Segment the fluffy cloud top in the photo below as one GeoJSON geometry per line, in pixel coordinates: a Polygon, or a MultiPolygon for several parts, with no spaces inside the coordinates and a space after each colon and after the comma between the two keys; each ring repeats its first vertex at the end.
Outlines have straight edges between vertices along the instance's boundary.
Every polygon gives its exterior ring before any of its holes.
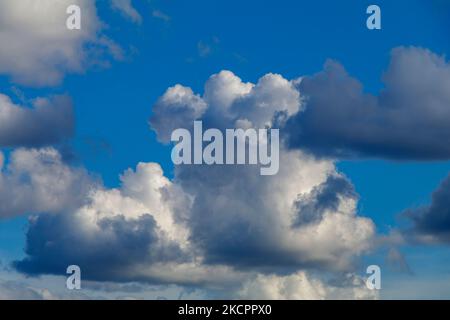
{"type": "MultiPolygon", "coordinates": [[[[84,169],[71,167],[64,163],[60,154],[52,148],[43,149],[18,149],[11,153],[7,167],[0,161],[0,218],[29,213],[57,213],[77,207],[84,202],[89,191],[96,183],[88,175],[84,169]]],[[[5,158],[0,151],[0,159],[5,158]]]]}
{"type": "MultiPolygon", "coordinates": [[[[55,150],[50,149],[46,151],[21,151],[21,154],[14,153],[12,163],[14,175],[16,171],[23,175],[25,163],[31,167],[41,166],[43,172],[41,176],[36,177],[36,169],[29,173],[32,180],[36,180],[36,188],[31,188],[29,197],[37,198],[30,208],[40,208],[44,212],[57,212],[57,214],[44,214],[30,218],[30,228],[27,235],[27,253],[29,257],[16,264],[17,269],[29,274],[50,273],[58,274],[70,264],[77,264],[82,268],[84,276],[88,279],[100,279],[129,280],[133,278],[127,268],[139,264],[161,263],[166,261],[179,262],[187,262],[188,231],[182,225],[182,210],[189,206],[189,199],[163,176],[158,164],[139,164],[136,171],[128,170],[121,176],[122,184],[121,189],[106,189],[86,178],[81,171],[74,182],[72,172],[55,158],[55,150]],[[64,196],[79,195],[83,197],[76,207],[61,207],[59,202],[70,203],[64,196]],[[60,183],[53,183],[43,180],[53,178],[60,183]],[[63,192],[58,197],[56,193],[60,188],[63,192]],[[75,186],[82,190],[72,190],[75,186]],[[40,182],[46,189],[40,188],[40,182]],[[22,166],[16,162],[22,162],[22,166]]],[[[15,204],[19,204],[21,199],[16,199],[15,204]]]]}
{"type": "MultiPolygon", "coordinates": [[[[340,187],[347,187],[346,182],[336,187],[335,181],[346,181],[336,170],[332,162],[316,160],[298,151],[291,151],[282,146],[280,152],[280,173],[271,177],[262,177],[258,175],[256,166],[177,166],[175,172],[175,181],[193,196],[194,200],[188,223],[192,232],[191,238],[195,245],[203,250],[206,263],[232,265],[238,267],[275,268],[280,265],[293,267],[320,266],[334,269],[347,268],[352,256],[360,254],[368,249],[374,227],[370,220],[355,216],[356,198],[352,192],[341,191],[340,187]],[[315,201],[324,210],[312,212],[307,205],[315,201]],[[318,188],[328,190],[325,196],[318,188]]],[[[229,71],[222,71],[209,79],[205,85],[205,93],[201,96],[193,93],[190,88],[178,86],[169,89],[157,103],[150,124],[158,124],[153,128],[160,137],[169,137],[172,130],[178,127],[192,129],[192,122],[197,119],[203,120],[203,127],[232,128],[245,122],[246,126],[258,128],[270,126],[278,115],[291,116],[303,108],[300,94],[295,87],[296,81],[288,81],[279,75],[269,74],[261,78],[257,84],[245,83],[229,71]],[[174,91],[184,93],[176,96],[174,91]]]]}
{"type": "Polygon", "coordinates": [[[95,1],[87,0],[42,0],[38,1],[32,0],[2,0],[0,4],[0,41],[2,49],[0,53],[0,74],[10,75],[14,81],[23,84],[37,86],[48,86],[60,83],[65,73],[79,73],[92,64],[100,63],[105,53],[120,57],[120,49],[110,40],[101,34],[102,25],[97,15],[95,1]],[[67,16],[66,9],[71,5],[77,5],[81,8],[82,18],[81,30],[67,30],[66,25],[67,16]]]}
{"type": "MultiPolygon", "coordinates": [[[[82,182],[89,187],[78,206],[63,208],[58,213],[34,215],[31,219],[27,236],[26,258],[15,263],[17,269],[28,274],[60,274],[68,264],[79,264],[82,268],[84,277],[92,280],[111,281],[136,281],[197,286],[237,294],[246,290],[241,284],[268,273],[278,278],[289,270],[293,274],[304,269],[317,267],[333,271],[353,271],[352,260],[368,250],[375,231],[373,223],[369,219],[357,216],[356,208],[357,198],[352,186],[330,161],[316,159],[296,150],[289,150],[282,145],[280,152],[280,172],[274,176],[260,176],[258,166],[178,166],[173,181],[167,180],[158,164],[140,163],[135,170],[128,169],[121,177],[121,187],[108,189],[88,181],[82,182]]],[[[302,108],[301,97],[295,87],[296,81],[289,81],[279,75],[269,74],[261,78],[257,84],[245,83],[229,71],[225,71],[211,77],[206,84],[204,95],[196,94],[189,88],[178,85],[171,88],[158,100],[150,122],[161,140],[166,142],[171,130],[179,126],[190,129],[195,119],[202,119],[205,127],[232,128],[245,122],[247,126],[269,126],[279,114],[292,115],[302,108]]],[[[322,286],[311,279],[311,290],[322,298],[322,286]]],[[[292,296],[309,295],[307,287],[302,287],[299,281],[299,289],[292,296]]],[[[57,206],[51,207],[51,212],[57,211],[57,206]]],[[[285,284],[289,279],[281,280],[285,284]]]]}
{"type": "Polygon", "coordinates": [[[429,160],[438,159],[445,160],[450,159],[450,121],[450,65],[444,58],[424,49],[412,47],[408,48],[400,47],[392,51],[392,58],[389,68],[384,76],[385,87],[378,96],[364,93],[362,86],[357,80],[349,76],[341,65],[331,61],[326,64],[325,70],[311,77],[304,77],[298,87],[305,99],[305,110],[289,119],[285,129],[291,147],[305,149],[317,155],[337,157],[380,157],[384,158],[429,160]]]}
{"type": "Polygon", "coordinates": [[[176,86],[169,88],[166,92],[158,101],[153,108],[153,116],[150,121],[151,126],[157,134],[158,140],[164,143],[170,142],[170,138],[173,130],[186,126],[192,125],[194,120],[200,118],[207,107],[207,105],[198,95],[194,95],[193,91],[189,88],[184,87],[180,85],[176,85],[176,86]],[[178,117],[171,117],[174,112],[178,117]]]}
{"type": "Polygon", "coordinates": [[[50,99],[40,98],[34,100],[32,104],[33,108],[22,107],[14,104],[8,96],[0,94],[0,147],[35,146],[39,146],[57,143],[72,136],[74,129],[74,119],[72,103],[69,97],[63,96],[54,97],[50,99]]]}

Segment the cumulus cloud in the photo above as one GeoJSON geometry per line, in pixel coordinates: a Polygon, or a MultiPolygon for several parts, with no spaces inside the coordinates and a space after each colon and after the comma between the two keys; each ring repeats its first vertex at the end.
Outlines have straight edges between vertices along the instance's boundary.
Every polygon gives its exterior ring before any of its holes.
{"type": "MultiPolygon", "coordinates": [[[[203,250],[206,263],[231,265],[240,268],[275,268],[279,266],[300,267],[317,266],[334,269],[348,268],[352,258],[367,250],[375,228],[370,220],[356,216],[356,198],[353,193],[339,188],[348,188],[345,177],[338,173],[331,161],[317,160],[299,151],[291,151],[282,146],[280,152],[280,170],[278,175],[261,177],[256,166],[177,166],[175,172],[175,182],[192,195],[194,200],[188,223],[192,233],[191,238],[195,245],[203,250]],[[324,210],[312,212],[308,205],[315,201],[324,210]],[[309,216],[309,221],[301,221],[301,217],[309,216]],[[318,187],[326,190],[326,194],[317,191],[318,187]]],[[[292,115],[302,108],[302,100],[299,93],[295,88],[296,81],[288,81],[279,75],[269,74],[261,78],[257,84],[245,83],[229,71],[222,71],[209,79],[205,85],[205,92],[202,96],[194,94],[191,89],[178,86],[179,90],[189,93],[189,98],[173,107],[173,88],[169,89],[156,104],[157,109],[150,122],[156,124],[165,123],[174,125],[152,127],[159,136],[169,137],[172,130],[181,122],[186,129],[191,129],[193,119],[201,119],[204,127],[232,128],[245,122],[247,126],[259,128],[271,125],[278,114],[292,115]]]]}
{"type": "Polygon", "coordinates": [[[450,177],[449,175],[433,193],[431,199],[431,203],[428,205],[407,210],[404,213],[405,216],[410,218],[414,226],[406,232],[413,240],[429,244],[440,243],[450,244],[450,177]]]}
{"type": "Polygon", "coordinates": [[[205,102],[197,95],[193,93],[192,89],[184,87],[180,85],[176,85],[176,86],[169,88],[153,107],[152,111],[154,115],[150,120],[150,125],[157,134],[158,140],[164,143],[170,142],[170,138],[173,130],[187,126],[191,126],[195,120],[201,117],[207,106],[205,102]],[[172,117],[172,114],[176,114],[176,117],[172,117]]]}
{"type": "MultiPolygon", "coordinates": [[[[32,213],[56,213],[78,207],[85,199],[90,189],[97,183],[87,173],[84,169],[72,167],[65,164],[59,152],[52,148],[42,149],[18,149],[12,152],[8,159],[8,163],[4,165],[4,161],[0,161],[0,218],[9,217],[21,214],[32,213]]],[[[4,159],[4,155],[0,151],[0,159],[4,159]]]]}
{"type": "MultiPolygon", "coordinates": [[[[97,184],[82,183],[91,186],[88,193],[70,192],[84,195],[81,204],[57,211],[58,206],[50,207],[52,213],[34,215],[30,218],[25,258],[15,262],[16,269],[27,274],[60,274],[69,264],[77,264],[82,268],[84,277],[94,281],[140,281],[159,284],[172,284],[201,287],[218,292],[223,296],[250,295],[253,287],[275,282],[281,291],[291,291],[285,298],[309,296],[329,298],[328,283],[306,278],[301,270],[318,269],[341,272],[355,270],[352,261],[370,249],[375,230],[372,220],[357,215],[357,196],[347,178],[337,171],[332,161],[317,159],[300,151],[280,146],[280,172],[273,176],[260,176],[258,166],[176,166],[173,181],[165,177],[159,165],[152,163],[139,163],[135,170],[129,169],[122,174],[120,187],[109,189],[97,184]]],[[[230,128],[244,124],[248,127],[272,126],[280,116],[288,117],[302,109],[302,98],[296,88],[297,80],[289,81],[279,75],[269,74],[261,78],[256,84],[246,83],[229,71],[222,71],[207,81],[203,95],[195,94],[192,89],[179,85],[172,87],[156,102],[150,122],[160,141],[168,142],[172,130],[180,126],[191,130],[194,119],[202,120],[205,127],[230,128]]]]}
{"type": "MultiPolygon", "coordinates": [[[[130,268],[136,268],[138,264],[147,265],[169,261],[178,263],[189,262],[188,249],[188,232],[183,225],[183,210],[188,209],[190,199],[164,176],[159,165],[140,163],[135,171],[127,170],[121,177],[122,185],[120,189],[105,189],[99,184],[91,186],[78,207],[59,207],[59,203],[51,204],[48,198],[41,199],[43,210],[47,205],[52,212],[59,210],[58,214],[42,214],[30,217],[26,252],[28,257],[14,264],[17,269],[28,274],[38,274],[42,273],[59,274],[69,265],[76,264],[82,268],[84,276],[88,279],[96,279],[131,280],[134,276],[128,273],[130,268]]],[[[61,200],[61,196],[77,194],[76,190],[70,191],[63,187],[64,193],[57,198],[52,190],[48,190],[53,200],[61,200]]],[[[62,175],[55,175],[55,168],[43,168],[50,171],[45,178],[53,177],[59,181],[62,175]]],[[[24,159],[24,165],[36,167],[24,159]]],[[[32,195],[38,195],[39,190],[31,190],[32,195]]],[[[37,203],[29,207],[38,208],[37,203]]],[[[65,185],[59,182],[58,188],[65,185]]],[[[44,179],[45,171],[42,176],[40,181],[44,179]]],[[[72,177],[67,172],[67,178],[72,177]]]]}
{"type": "Polygon", "coordinates": [[[2,0],[0,5],[0,41],[2,49],[0,53],[0,74],[9,75],[16,83],[35,86],[47,86],[59,84],[66,73],[80,73],[93,64],[103,64],[102,60],[109,56],[117,58],[121,57],[121,50],[116,44],[101,33],[102,23],[96,14],[96,1],[86,0],[42,0],[38,1],[30,0],[17,1],[13,0],[2,0]],[[66,9],[71,5],[77,5],[81,8],[82,16],[81,30],[67,30],[66,25],[67,16],[66,9]]]}
{"type": "Polygon", "coordinates": [[[134,266],[137,262],[150,265],[155,262],[163,262],[167,260],[182,262],[185,258],[178,244],[165,237],[151,214],[143,214],[139,217],[128,219],[123,215],[104,218],[91,217],[82,212],[77,212],[72,215],[43,215],[32,221],[27,237],[27,251],[29,258],[15,264],[17,270],[30,274],[40,274],[44,273],[59,274],[72,263],[79,265],[83,272],[83,277],[87,279],[124,281],[133,279],[134,275],[127,272],[129,265],[134,266]],[[94,219],[99,219],[88,224],[82,219],[94,219]],[[47,245],[51,242],[58,242],[58,245],[47,245]],[[65,231],[64,237],[60,235],[61,229],[65,231]]]}
{"type": "Polygon", "coordinates": [[[72,103],[70,98],[66,96],[57,96],[49,99],[45,98],[41,98],[35,99],[32,103],[32,108],[25,107],[14,104],[8,96],[0,94],[0,147],[35,146],[39,146],[53,144],[60,142],[72,136],[74,129],[74,119],[72,103]]]}
{"type": "Polygon", "coordinates": [[[362,84],[348,74],[340,64],[330,61],[325,65],[324,71],[312,76],[302,78],[297,87],[305,98],[305,109],[289,119],[285,128],[290,147],[303,149],[320,156],[343,157],[377,157],[397,159],[431,160],[436,159],[445,160],[450,158],[450,128],[449,124],[450,114],[450,65],[444,58],[424,49],[412,47],[401,47],[393,50],[390,66],[384,76],[385,88],[376,96],[364,92],[362,84]]]}
{"type": "Polygon", "coordinates": [[[352,256],[361,254],[369,248],[370,240],[374,232],[374,226],[370,220],[356,216],[356,200],[339,193],[336,207],[330,206],[312,216],[309,210],[301,208],[300,201],[303,196],[310,202],[316,188],[322,185],[335,173],[333,165],[327,162],[317,162],[299,153],[283,151],[280,160],[280,172],[274,177],[260,177],[257,168],[198,167],[194,166],[176,168],[176,181],[194,196],[194,201],[189,222],[192,233],[192,240],[204,251],[206,262],[228,264],[243,268],[270,268],[275,269],[280,266],[291,267],[320,267],[334,269],[348,268],[352,256]],[[309,221],[300,223],[299,217],[310,215],[309,221]]]}
{"type": "Polygon", "coordinates": [[[260,274],[253,278],[245,282],[238,292],[237,297],[244,299],[267,300],[313,300],[336,299],[374,299],[378,298],[377,292],[368,290],[361,278],[351,274],[344,275],[340,280],[333,283],[327,283],[317,278],[313,277],[304,271],[301,271],[288,276],[266,275],[260,274]]]}
{"type": "MultiPolygon", "coordinates": [[[[122,282],[129,281],[140,281],[156,284],[164,284],[195,285],[209,287],[238,285],[243,275],[229,267],[220,265],[212,266],[203,265],[201,253],[190,242],[190,232],[186,224],[192,200],[184,191],[164,177],[159,165],[152,163],[140,163],[135,170],[128,169],[121,177],[121,188],[107,189],[98,184],[92,185],[84,196],[78,206],[59,208],[57,204],[45,213],[30,216],[27,234],[26,255],[24,259],[14,262],[15,269],[28,275],[52,274],[57,275],[64,274],[68,265],[76,264],[80,266],[85,280],[122,282]]],[[[53,175],[57,181],[58,177],[50,168],[47,177],[42,176],[40,181],[53,175]]],[[[78,193],[67,189],[67,195],[78,193]]],[[[38,204],[32,204],[31,208],[37,208],[38,204]]],[[[51,205],[43,202],[42,206],[51,205]]],[[[61,199],[64,195],[55,199],[61,199]]]]}

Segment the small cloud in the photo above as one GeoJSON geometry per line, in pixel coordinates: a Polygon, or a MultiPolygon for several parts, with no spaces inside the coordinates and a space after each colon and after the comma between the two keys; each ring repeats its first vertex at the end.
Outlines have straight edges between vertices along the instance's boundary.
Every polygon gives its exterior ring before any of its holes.
{"type": "Polygon", "coordinates": [[[171,18],[170,16],[159,10],[153,10],[152,15],[155,18],[163,20],[165,22],[170,22],[171,18]]]}
{"type": "Polygon", "coordinates": [[[112,8],[117,10],[121,12],[124,16],[131,20],[132,22],[140,24],[142,23],[142,17],[137,10],[133,7],[132,2],[131,0],[111,0],[111,4],[112,8]]]}
{"type": "Polygon", "coordinates": [[[209,40],[205,41],[204,40],[200,40],[197,44],[197,48],[198,56],[202,58],[204,58],[212,54],[213,52],[218,50],[218,47],[220,43],[220,39],[216,36],[212,36],[209,40]]]}
{"type": "Polygon", "coordinates": [[[212,39],[213,43],[218,44],[220,43],[220,39],[216,36],[212,36],[214,37],[212,39]]]}
{"type": "Polygon", "coordinates": [[[389,250],[386,257],[386,261],[390,267],[391,267],[399,272],[402,272],[411,275],[413,275],[413,271],[412,271],[403,254],[396,248],[393,247],[389,249],[389,250]]]}
{"type": "Polygon", "coordinates": [[[199,56],[202,57],[206,57],[210,55],[212,50],[211,46],[208,44],[202,41],[199,41],[197,45],[198,53],[199,56]]]}
{"type": "Polygon", "coordinates": [[[233,53],[233,57],[240,63],[247,63],[248,61],[245,57],[237,53],[233,53]]]}

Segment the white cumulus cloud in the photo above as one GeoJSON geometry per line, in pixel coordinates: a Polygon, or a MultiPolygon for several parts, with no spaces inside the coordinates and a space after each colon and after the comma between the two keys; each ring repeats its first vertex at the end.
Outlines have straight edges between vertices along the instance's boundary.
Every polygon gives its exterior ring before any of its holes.
{"type": "Polygon", "coordinates": [[[16,82],[27,85],[38,86],[49,86],[59,84],[66,73],[80,73],[93,64],[103,64],[102,60],[107,56],[120,57],[121,53],[119,47],[102,33],[102,23],[97,14],[96,1],[86,0],[20,0],[2,0],[0,4],[0,42],[1,46],[0,55],[0,74],[8,75],[16,82]],[[67,30],[66,21],[69,16],[65,10],[71,5],[78,5],[81,9],[81,30],[67,30]]]}
{"type": "MultiPolygon", "coordinates": [[[[95,281],[142,281],[147,283],[185,285],[206,288],[226,297],[252,297],[256,291],[268,298],[327,298],[337,296],[366,296],[354,288],[362,286],[355,278],[336,285],[308,275],[304,270],[317,268],[335,273],[354,272],[353,260],[370,250],[375,232],[374,222],[357,214],[357,196],[351,184],[331,160],[319,160],[298,150],[289,150],[283,144],[280,148],[280,170],[276,176],[260,176],[258,166],[177,166],[172,181],[166,177],[157,163],[139,163],[135,169],[128,169],[120,177],[121,185],[116,188],[107,188],[93,181],[85,171],[65,165],[55,149],[21,150],[13,153],[0,181],[0,186],[14,186],[34,202],[23,207],[41,214],[31,216],[27,237],[26,258],[15,262],[16,269],[27,274],[61,274],[70,263],[80,265],[86,278],[95,281]],[[64,198],[75,194],[81,197],[81,201],[64,198]],[[64,202],[75,203],[69,207],[61,208],[64,202]],[[25,181],[17,178],[24,175],[30,177],[25,181]]],[[[150,122],[161,141],[167,141],[170,131],[178,126],[191,129],[193,120],[201,119],[206,127],[233,128],[237,123],[255,127],[273,125],[279,113],[288,117],[302,108],[302,98],[294,84],[280,75],[268,74],[255,84],[245,83],[230,72],[222,72],[208,79],[204,95],[194,93],[192,89],[179,85],[169,88],[156,104],[150,122]]],[[[9,212],[19,212],[25,200],[9,196],[4,199],[9,212]]]]}

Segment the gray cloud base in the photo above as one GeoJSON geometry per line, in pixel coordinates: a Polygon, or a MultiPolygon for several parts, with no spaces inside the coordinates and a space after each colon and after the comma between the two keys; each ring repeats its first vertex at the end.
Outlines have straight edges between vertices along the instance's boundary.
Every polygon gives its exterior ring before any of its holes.
{"type": "Polygon", "coordinates": [[[82,233],[76,228],[70,227],[76,222],[81,223],[78,218],[70,215],[42,215],[31,223],[27,236],[26,254],[28,258],[14,263],[15,268],[21,272],[32,275],[36,275],[44,273],[51,274],[60,274],[70,265],[76,263],[83,271],[83,279],[105,280],[112,279],[119,281],[134,280],[132,275],[124,276],[126,268],[137,261],[148,264],[153,262],[176,261],[181,262],[186,260],[186,256],[175,243],[165,242],[158,236],[156,223],[152,216],[144,214],[138,218],[130,220],[121,215],[110,218],[104,218],[98,222],[99,231],[94,239],[82,233]],[[57,241],[58,245],[48,245],[57,241]],[[60,234],[61,230],[65,230],[64,235],[60,234]]]}
{"type": "Polygon", "coordinates": [[[450,244],[450,176],[448,176],[433,193],[431,199],[431,204],[414,209],[407,209],[403,215],[409,218],[413,223],[413,227],[405,232],[407,235],[412,237],[412,240],[430,244],[437,243],[441,243],[450,244]]]}
{"type": "Polygon", "coordinates": [[[342,158],[378,158],[420,160],[450,160],[450,84],[450,65],[445,59],[425,49],[400,47],[393,50],[390,66],[384,76],[385,87],[378,96],[364,93],[362,84],[347,74],[342,66],[332,61],[327,62],[324,71],[312,76],[303,78],[298,87],[305,100],[304,110],[289,119],[284,129],[290,148],[302,148],[319,156],[342,158]]]}
{"type": "Polygon", "coordinates": [[[9,97],[0,94],[0,147],[34,147],[55,144],[59,143],[73,136],[75,123],[72,102],[70,98],[66,96],[56,96],[49,99],[39,98],[34,100],[32,104],[32,108],[23,107],[14,104],[9,97]]]}

